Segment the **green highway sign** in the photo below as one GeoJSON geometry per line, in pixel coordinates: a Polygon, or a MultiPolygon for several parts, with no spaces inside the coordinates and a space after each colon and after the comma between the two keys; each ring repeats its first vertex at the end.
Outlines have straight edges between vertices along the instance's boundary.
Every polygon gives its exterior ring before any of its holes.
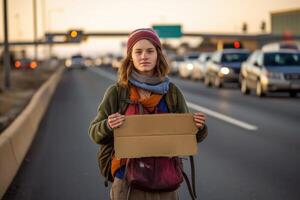
{"type": "Polygon", "coordinates": [[[182,35],[181,29],[181,25],[153,25],[152,28],[156,31],[160,38],[180,38],[182,35]]]}

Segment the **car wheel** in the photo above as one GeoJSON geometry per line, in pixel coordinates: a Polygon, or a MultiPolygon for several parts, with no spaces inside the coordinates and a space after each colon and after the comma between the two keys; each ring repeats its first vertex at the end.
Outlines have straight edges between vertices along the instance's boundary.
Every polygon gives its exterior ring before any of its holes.
{"type": "Polygon", "coordinates": [[[257,81],[256,88],[256,96],[261,97],[265,96],[265,92],[263,91],[262,86],[260,81],[257,81]]]}
{"type": "Polygon", "coordinates": [[[246,79],[242,79],[241,84],[241,92],[246,95],[250,93],[250,91],[247,85],[247,83],[246,79]]]}
{"type": "Polygon", "coordinates": [[[218,76],[216,76],[214,82],[214,86],[218,88],[222,88],[223,84],[221,78],[218,76]]]}
{"type": "Polygon", "coordinates": [[[290,91],[289,93],[290,97],[296,97],[297,96],[297,92],[293,91],[290,91]]]}
{"type": "Polygon", "coordinates": [[[210,81],[208,76],[206,75],[204,78],[204,85],[208,87],[212,86],[211,85],[210,81]]]}

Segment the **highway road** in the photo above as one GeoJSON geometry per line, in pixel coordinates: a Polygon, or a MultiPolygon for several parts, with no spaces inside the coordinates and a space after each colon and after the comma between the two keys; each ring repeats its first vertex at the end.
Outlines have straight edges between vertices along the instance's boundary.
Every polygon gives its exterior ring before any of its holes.
{"type": "MultiPolygon", "coordinates": [[[[199,82],[172,77],[172,81],[181,88],[192,112],[202,111],[206,113],[209,132],[208,138],[204,142],[199,144],[199,151],[196,157],[197,192],[200,199],[211,200],[230,200],[234,199],[249,200],[300,200],[300,161],[299,157],[300,149],[300,97],[291,98],[286,94],[273,94],[265,98],[261,99],[254,95],[246,96],[242,95],[235,85],[230,85],[223,89],[207,88],[199,82]]],[[[104,187],[103,178],[99,176],[96,158],[98,146],[91,141],[88,135],[88,128],[90,122],[96,114],[97,107],[107,87],[115,82],[116,74],[111,70],[93,68],[86,70],[74,70],[65,72],[39,128],[37,135],[27,156],[22,166],[6,194],[3,200],[101,200],[108,199],[109,190],[104,187]]],[[[180,199],[186,200],[191,199],[184,183],[179,190],[180,199]]],[[[186,169],[189,175],[189,161],[184,161],[186,169]]]]}

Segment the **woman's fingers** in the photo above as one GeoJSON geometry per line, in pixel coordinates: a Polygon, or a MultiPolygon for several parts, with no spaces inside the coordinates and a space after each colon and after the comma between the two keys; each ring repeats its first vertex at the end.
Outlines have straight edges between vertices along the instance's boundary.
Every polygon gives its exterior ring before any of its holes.
{"type": "Polygon", "coordinates": [[[113,130],[115,128],[116,128],[120,127],[123,123],[125,121],[121,121],[117,123],[112,125],[113,130]]]}
{"type": "Polygon", "coordinates": [[[194,114],[194,115],[199,116],[205,116],[203,113],[199,112],[195,113],[194,114]]]}
{"type": "Polygon", "coordinates": [[[111,115],[113,116],[109,117],[108,122],[110,127],[112,128],[116,128],[122,125],[125,119],[125,116],[123,115],[118,114],[120,115],[111,115]]]}
{"type": "Polygon", "coordinates": [[[120,116],[116,117],[108,118],[108,122],[110,123],[114,123],[119,121],[123,119],[125,119],[125,117],[123,116],[120,116]]]}
{"type": "Polygon", "coordinates": [[[199,128],[203,128],[204,126],[204,122],[203,124],[201,123],[196,123],[196,127],[199,128]]]}
{"type": "Polygon", "coordinates": [[[205,123],[205,119],[206,119],[204,114],[202,113],[194,113],[194,117],[193,115],[195,123],[197,128],[203,128],[203,127],[205,123]]]}
{"type": "Polygon", "coordinates": [[[205,117],[194,117],[194,120],[205,120],[205,117]]]}
{"type": "Polygon", "coordinates": [[[112,122],[111,124],[114,125],[124,121],[126,119],[124,118],[119,118],[113,121],[112,122]]]}
{"type": "Polygon", "coordinates": [[[108,119],[112,119],[111,120],[116,118],[122,115],[118,114],[120,113],[115,113],[113,114],[108,116],[108,119]]]}

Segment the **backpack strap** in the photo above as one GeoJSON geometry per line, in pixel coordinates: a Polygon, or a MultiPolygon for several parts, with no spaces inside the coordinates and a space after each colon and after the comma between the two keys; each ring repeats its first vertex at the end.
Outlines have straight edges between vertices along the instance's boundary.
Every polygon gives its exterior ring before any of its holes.
{"type": "Polygon", "coordinates": [[[175,87],[173,83],[171,81],[169,84],[169,89],[165,97],[166,102],[168,106],[168,108],[170,112],[171,113],[175,113],[177,112],[176,108],[177,100],[175,93],[175,87]]]}
{"type": "Polygon", "coordinates": [[[117,89],[118,96],[117,94],[117,96],[118,100],[117,98],[118,104],[118,111],[120,114],[124,114],[126,110],[129,103],[128,101],[129,99],[129,89],[121,86],[117,83],[116,85],[117,89]]]}
{"type": "Polygon", "coordinates": [[[198,199],[197,198],[195,187],[195,173],[194,160],[193,156],[189,156],[190,160],[191,169],[191,173],[192,185],[190,182],[188,177],[186,173],[182,170],[182,173],[186,183],[192,200],[198,199]]]}
{"type": "Polygon", "coordinates": [[[190,160],[191,170],[191,175],[192,183],[193,191],[195,198],[197,198],[195,184],[195,171],[194,158],[193,156],[189,156],[190,160]]]}
{"type": "Polygon", "coordinates": [[[182,174],[187,185],[189,192],[190,195],[192,200],[195,200],[196,198],[193,191],[192,187],[187,175],[183,170],[182,173],[182,174]]]}

